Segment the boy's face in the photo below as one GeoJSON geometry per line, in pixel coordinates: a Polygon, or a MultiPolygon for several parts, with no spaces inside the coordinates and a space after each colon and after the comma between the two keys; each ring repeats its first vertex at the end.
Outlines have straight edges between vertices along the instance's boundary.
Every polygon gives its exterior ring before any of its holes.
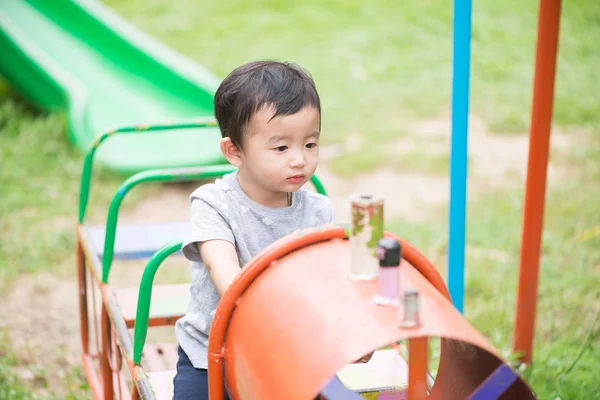
{"type": "Polygon", "coordinates": [[[247,186],[252,185],[254,190],[262,190],[273,195],[296,191],[309,180],[317,168],[319,152],[320,116],[318,110],[312,107],[305,107],[295,114],[291,115],[282,115],[272,118],[275,109],[269,108],[264,108],[260,110],[251,118],[244,136],[240,156],[242,163],[240,167],[240,177],[244,179],[247,186]]]}

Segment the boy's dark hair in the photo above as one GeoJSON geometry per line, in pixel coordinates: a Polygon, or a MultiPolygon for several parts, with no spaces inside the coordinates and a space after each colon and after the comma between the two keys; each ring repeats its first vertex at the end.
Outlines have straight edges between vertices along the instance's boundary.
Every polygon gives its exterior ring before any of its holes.
{"type": "Polygon", "coordinates": [[[243,132],[253,114],[265,106],[272,106],[276,109],[273,117],[281,115],[291,115],[296,113],[306,106],[315,107],[321,115],[320,99],[313,80],[309,73],[294,63],[271,61],[255,61],[243,65],[233,70],[223,81],[216,92],[214,100],[214,111],[223,137],[229,137],[234,145],[241,150],[243,132]]]}

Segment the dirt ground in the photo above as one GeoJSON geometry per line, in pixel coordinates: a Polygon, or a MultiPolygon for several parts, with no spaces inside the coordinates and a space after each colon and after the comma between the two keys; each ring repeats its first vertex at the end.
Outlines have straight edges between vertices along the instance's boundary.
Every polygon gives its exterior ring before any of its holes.
{"type": "MultiPolygon", "coordinates": [[[[35,379],[26,366],[32,362],[47,371],[47,381],[58,394],[66,390],[61,386],[68,367],[80,367],[80,348],[77,285],[75,276],[69,279],[62,279],[49,274],[41,274],[33,276],[25,276],[16,283],[12,292],[3,296],[0,312],[0,329],[9,328],[12,344],[23,356],[23,367],[19,374],[24,379],[35,379]]],[[[339,147],[322,149],[322,162],[317,174],[325,184],[336,211],[338,222],[349,222],[349,197],[359,192],[378,195],[385,199],[385,218],[403,217],[415,220],[426,217],[431,208],[447,205],[449,200],[449,181],[447,177],[432,176],[406,171],[398,171],[383,167],[373,174],[359,175],[350,180],[343,180],[331,173],[328,167],[331,158],[344,149],[339,147]]],[[[468,182],[468,199],[473,200],[483,190],[505,185],[514,186],[522,185],[525,179],[528,147],[527,135],[488,135],[480,119],[472,118],[470,122],[469,145],[470,164],[473,169],[468,182]]],[[[124,223],[139,221],[164,221],[166,216],[185,220],[188,215],[188,196],[195,186],[189,185],[166,185],[157,196],[143,200],[132,210],[123,215],[120,221],[124,223]]],[[[416,125],[412,129],[422,142],[424,137],[429,144],[427,148],[431,153],[449,151],[449,121],[445,119],[424,122],[416,125]]],[[[118,281],[138,282],[143,263],[129,264],[129,268],[114,268],[124,272],[117,277],[118,281]]],[[[567,136],[557,132],[552,135],[552,153],[566,149],[571,145],[567,136]]],[[[559,167],[551,165],[548,172],[550,182],[561,178],[565,172],[559,167]]],[[[411,149],[411,139],[404,138],[393,145],[400,149],[411,149]]],[[[187,267],[184,261],[179,273],[184,280],[187,267]]]]}

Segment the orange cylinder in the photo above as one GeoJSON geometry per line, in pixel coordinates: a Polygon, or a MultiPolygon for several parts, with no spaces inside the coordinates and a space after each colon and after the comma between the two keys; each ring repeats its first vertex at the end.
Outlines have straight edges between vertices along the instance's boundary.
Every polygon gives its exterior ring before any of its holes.
{"type": "MultiPolygon", "coordinates": [[[[225,295],[216,312],[209,345],[211,400],[219,400],[223,397],[216,378],[224,377],[233,399],[273,399],[306,400],[314,399],[323,387],[340,369],[372,351],[401,339],[442,337],[441,358],[436,382],[430,392],[430,397],[439,399],[466,398],[502,361],[491,345],[456,310],[446,296],[441,294],[425,276],[440,276],[427,262],[422,263],[420,272],[404,259],[401,265],[400,291],[409,288],[418,290],[420,299],[420,324],[415,327],[401,327],[402,306],[377,306],[370,301],[377,290],[377,281],[353,281],[349,279],[350,251],[348,240],[343,240],[344,232],[335,228],[321,232],[314,232],[295,239],[289,238],[275,244],[251,262],[225,295]]],[[[520,381],[512,387],[523,398],[533,398],[531,391],[520,381]]]]}

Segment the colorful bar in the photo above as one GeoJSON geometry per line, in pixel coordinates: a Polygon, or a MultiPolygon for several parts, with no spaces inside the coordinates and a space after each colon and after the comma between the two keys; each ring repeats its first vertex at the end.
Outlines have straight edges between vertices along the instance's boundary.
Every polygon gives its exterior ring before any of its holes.
{"type": "Polygon", "coordinates": [[[137,310],[134,328],[133,361],[135,365],[140,365],[147,334],[150,310],[152,291],[155,274],[164,260],[179,250],[182,245],[182,241],[175,241],[164,245],[161,249],[160,248],[149,261],[144,271],[140,284],[140,289],[138,295],[137,310]]]}
{"type": "Polygon", "coordinates": [[[415,338],[410,338],[408,346],[409,350],[408,398],[408,400],[426,400],[428,387],[427,381],[428,371],[428,337],[417,337],[415,338]]]}
{"type": "Polygon", "coordinates": [[[151,125],[145,125],[125,126],[107,131],[98,135],[87,151],[85,156],[80,187],[79,212],[78,222],[83,223],[87,207],[91,183],[91,178],[93,167],[93,161],[95,153],[100,145],[108,138],[116,134],[121,134],[134,133],[142,131],[162,131],[167,130],[212,127],[217,126],[216,120],[210,116],[204,119],[184,120],[174,123],[167,122],[151,125]]]}
{"type": "Polygon", "coordinates": [[[454,0],[453,53],[452,110],[452,127],[450,161],[450,195],[449,218],[448,269],[448,285],[451,297],[456,308],[462,313],[464,299],[464,261],[466,213],[467,162],[468,148],[469,81],[470,71],[471,10],[471,0],[454,0]]]}
{"type": "Polygon", "coordinates": [[[514,383],[518,376],[508,365],[502,364],[481,384],[471,396],[468,400],[496,400],[514,383]]]}
{"type": "Polygon", "coordinates": [[[554,89],[559,33],[561,0],[540,0],[539,6],[536,59],[530,131],[529,152],[522,233],[522,245],[520,255],[519,275],[515,322],[513,335],[514,339],[513,348],[522,362],[529,364],[532,358],[540,257],[546,185],[546,179],[553,106],[554,89]]]}

